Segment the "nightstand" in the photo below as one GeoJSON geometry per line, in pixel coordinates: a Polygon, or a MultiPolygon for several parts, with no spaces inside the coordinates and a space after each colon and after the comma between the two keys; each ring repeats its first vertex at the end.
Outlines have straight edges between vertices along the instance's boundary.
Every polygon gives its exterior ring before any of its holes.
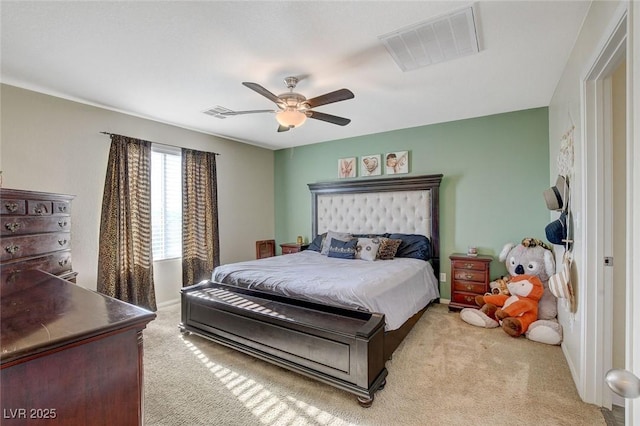
{"type": "Polygon", "coordinates": [[[309,247],[309,244],[286,243],[281,243],[280,246],[282,250],[283,255],[287,254],[296,253],[305,250],[309,247]]]}
{"type": "Polygon", "coordinates": [[[480,255],[473,257],[464,254],[456,253],[450,256],[451,264],[451,300],[449,306],[449,310],[466,308],[466,307],[477,308],[475,301],[475,296],[484,294],[489,291],[490,273],[490,262],[494,259],[490,256],[480,255]]]}

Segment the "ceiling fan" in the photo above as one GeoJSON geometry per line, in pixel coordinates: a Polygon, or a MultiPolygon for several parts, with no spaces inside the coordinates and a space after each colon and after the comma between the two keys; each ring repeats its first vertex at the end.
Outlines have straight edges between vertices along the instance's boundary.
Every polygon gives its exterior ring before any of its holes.
{"type": "Polygon", "coordinates": [[[278,110],[259,110],[233,111],[219,106],[211,110],[204,112],[219,118],[225,118],[229,116],[258,113],[275,113],[279,126],[277,132],[283,132],[302,125],[308,118],[315,119],[343,126],[350,123],[350,119],[315,111],[314,108],[325,105],[354,98],[354,94],[349,89],[341,89],[309,99],[300,94],[293,91],[300,80],[296,77],[286,77],[284,81],[289,91],[277,96],[259,84],[250,82],[243,82],[242,84],[277,104],[278,110]]]}

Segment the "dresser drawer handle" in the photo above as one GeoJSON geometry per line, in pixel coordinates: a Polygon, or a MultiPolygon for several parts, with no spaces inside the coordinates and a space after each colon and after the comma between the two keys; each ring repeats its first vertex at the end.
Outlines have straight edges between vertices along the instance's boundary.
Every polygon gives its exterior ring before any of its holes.
{"type": "Polygon", "coordinates": [[[465,296],[465,300],[468,302],[475,302],[475,297],[469,296],[465,296]]]}
{"type": "Polygon", "coordinates": [[[468,279],[472,279],[474,276],[470,274],[465,274],[465,278],[468,279]]]}
{"type": "Polygon", "coordinates": [[[58,208],[59,212],[66,212],[67,207],[63,205],[59,205],[58,208]]]}
{"type": "Polygon", "coordinates": [[[5,251],[12,255],[16,253],[19,249],[19,246],[15,245],[16,244],[12,244],[10,245],[5,247],[5,251]]]}
{"type": "Polygon", "coordinates": [[[467,291],[468,290],[472,290],[473,288],[473,286],[468,284],[466,286],[467,291]]]}
{"type": "Polygon", "coordinates": [[[67,226],[67,222],[65,221],[58,221],[58,224],[60,228],[63,228],[67,226]]]}
{"type": "Polygon", "coordinates": [[[66,266],[68,263],[68,259],[62,259],[58,261],[58,264],[62,267],[66,266]]]}
{"type": "Polygon", "coordinates": [[[14,222],[12,223],[6,223],[5,226],[6,229],[13,233],[14,232],[20,228],[20,223],[18,222],[14,222]]]}
{"type": "Polygon", "coordinates": [[[18,204],[16,203],[11,203],[7,202],[9,203],[5,203],[5,207],[9,212],[13,212],[17,211],[18,207],[18,204]]]}
{"type": "Polygon", "coordinates": [[[59,245],[64,246],[66,243],[67,245],[67,240],[65,239],[59,239],[58,241],[59,245]]]}
{"type": "Polygon", "coordinates": [[[470,269],[471,269],[475,266],[474,265],[473,263],[467,263],[466,265],[465,263],[465,268],[470,269]]]}

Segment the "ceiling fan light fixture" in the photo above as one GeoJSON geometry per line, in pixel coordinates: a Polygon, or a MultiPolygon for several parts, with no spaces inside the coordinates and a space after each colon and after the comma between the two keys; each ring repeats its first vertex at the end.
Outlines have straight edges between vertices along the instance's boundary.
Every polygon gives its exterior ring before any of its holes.
{"type": "Polygon", "coordinates": [[[276,113],[276,119],[280,125],[291,128],[299,127],[306,121],[307,117],[306,113],[301,112],[294,108],[289,107],[285,109],[276,113]]]}

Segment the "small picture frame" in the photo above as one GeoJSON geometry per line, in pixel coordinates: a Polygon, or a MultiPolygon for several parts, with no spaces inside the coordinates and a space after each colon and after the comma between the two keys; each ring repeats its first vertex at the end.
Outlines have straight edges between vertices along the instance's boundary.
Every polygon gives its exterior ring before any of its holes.
{"type": "Polygon", "coordinates": [[[373,155],[367,155],[360,157],[360,165],[359,163],[360,176],[376,176],[381,175],[382,167],[381,158],[381,154],[375,154],[373,155]]]}
{"type": "Polygon", "coordinates": [[[409,151],[399,151],[397,152],[390,152],[385,155],[385,172],[387,175],[394,174],[404,174],[409,172],[409,151]]]}
{"type": "Polygon", "coordinates": [[[338,160],[338,178],[349,178],[356,177],[356,157],[351,157],[347,158],[343,158],[338,160]]]}

